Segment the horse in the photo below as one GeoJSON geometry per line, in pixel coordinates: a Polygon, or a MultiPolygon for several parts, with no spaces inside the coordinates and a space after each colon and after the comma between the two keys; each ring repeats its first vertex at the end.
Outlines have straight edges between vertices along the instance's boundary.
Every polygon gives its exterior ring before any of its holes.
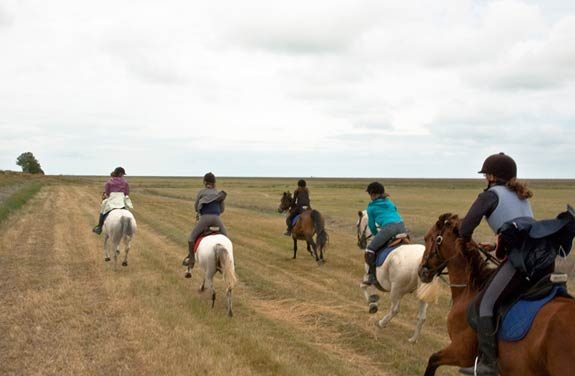
{"type": "Polygon", "coordinates": [[[136,221],[132,213],[126,209],[115,209],[110,211],[105,220],[103,225],[104,241],[104,253],[106,262],[110,261],[110,252],[113,252],[114,260],[114,269],[117,265],[117,257],[120,253],[120,246],[122,242],[124,243],[125,255],[122,266],[128,266],[128,255],[137,227],[136,221]]]}
{"type": "MultiPolygon", "coordinates": [[[[447,365],[466,367],[473,366],[478,348],[476,332],[469,326],[467,319],[468,305],[477,295],[495,269],[489,268],[477,249],[463,249],[464,245],[458,238],[459,217],[450,213],[442,214],[425,236],[425,250],[419,271],[420,279],[425,282],[440,274],[444,268],[448,267],[452,299],[452,305],[446,320],[451,344],[430,356],[424,376],[434,376],[438,366],[447,365]]],[[[562,297],[556,297],[541,308],[536,317],[531,328],[524,338],[515,342],[498,341],[498,366],[501,375],[562,375],[574,373],[573,359],[575,359],[575,325],[571,322],[575,314],[575,304],[573,300],[562,297]]]]}
{"type": "MultiPolygon", "coordinates": [[[[238,281],[235,271],[232,241],[226,236],[222,234],[212,234],[202,238],[198,246],[195,256],[197,263],[204,272],[204,276],[199,291],[203,292],[207,286],[211,291],[212,308],[214,307],[216,296],[216,292],[213,283],[213,278],[216,272],[222,272],[226,286],[227,312],[229,317],[233,317],[232,304],[232,290],[238,281]]],[[[192,269],[188,265],[188,274],[192,269]]]]}
{"type": "MultiPolygon", "coordinates": [[[[303,211],[300,215],[292,229],[293,249],[293,259],[296,259],[297,249],[297,240],[305,240],[307,245],[307,251],[315,258],[316,262],[320,265],[324,263],[323,253],[328,241],[328,235],[325,229],[325,222],[323,216],[315,209],[303,211]],[[315,242],[313,237],[315,234],[315,242]]],[[[283,193],[278,209],[278,212],[282,213],[290,209],[293,204],[293,198],[289,191],[283,193]]]]}
{"type": "MultiPolygon", "coordinates": [[[[426,318],[428,302],[435,300],[438,291],[434,281],[434,290],[430,289],[431,285],[425,285],[419,282],[418,270],[425,247],[419,244],[405,244],[399,246],[389,254],[384,263],[376,268],[376,275],[379,286],[375,287],[384,292],[390,292],[391,304],[389,312],[378,322],[378,326],[383,328],[398,314],[401,300],[404,295],[417,291],[418,301],[418,313],[415,331],[408,341],[413,344],[417,341],[426,318]]],[[[357,234],[357,246],[364,251],[370,241],[372,235],[368,225],[367,211],[358,211],[359,218],[356,224],[357,234]]],[[[369,305],[369,312],[375,314],[378,310],[379,295],[375,294],[370,294],[369,287],[361,282],[360,286],[369,305]]],[[[366,262],[365,267],[366,274],[369,268],[366,262]]]]}

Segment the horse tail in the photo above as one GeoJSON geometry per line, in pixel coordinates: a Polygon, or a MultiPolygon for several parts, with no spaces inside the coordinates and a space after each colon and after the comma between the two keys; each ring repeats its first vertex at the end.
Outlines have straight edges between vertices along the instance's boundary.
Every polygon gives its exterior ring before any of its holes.
{"type": "Polygon", "coordinates": [[[328,235],[325,229],[323,217],[322,218],[321,214],[315,209],[311,211],[311,216],[316,233],[316,242],[319,248],[320,249],[324,249],[327,244],[328,240],[328,235]]]}
{"type": "Polygon", "coordinates": [[[228,290],[232,290],[237,282],[237,277],[235,273],[235,269],[234,264],[227,249],[221,244],[216,244],[215,249],[216,253],[216,257],[223,270],[223,274],[228,290]]]}
{"type": "Polygon", "coordinates": [[[121,219],[121,234],[127,236],[131,237],[134,235],[135,231],[135,226],[133,225],[133,221],[131,217],[129,216],[122,216],[121,219]]]}
{"type": "Polygon", "coordinates": [[[417,289],[416,294],[417,298],[429,304],[437,303],[441,290],[439,282],[439,278],[435,277],[430,283],[420,283],[417,289]]]}

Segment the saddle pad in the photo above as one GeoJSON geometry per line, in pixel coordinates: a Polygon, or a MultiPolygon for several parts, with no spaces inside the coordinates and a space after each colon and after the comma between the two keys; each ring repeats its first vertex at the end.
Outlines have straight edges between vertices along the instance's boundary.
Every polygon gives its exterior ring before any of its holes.
{"type": "Polygon", "coordinates": [[[299,219],[300,218],[300,214],[297,214],[292,220],[291,225],[294,226],[295,226],[295,225],[299,219]]]}
{"type": "Polygon", "coordinates": [[[389,254],[394,250],[402,244],[398,244],[391,247],[386,248],[382,250],[377,253],[376,264],[377,267],[382,266],[389,254]]]}
{"type": "Polygon", "coordinates": [[[197,237],[194,243],[194,249],[193,247],[194,253],[196,253],[200,243],[206,235],[201,235],[197,237]]]}
{"type": "Polygon", "coordinates": [[[501,328],[499,332],[499,339],[508,342],[518,341],[524,338],[531,326],[537,313],[544,305],[555,297],[559,293],[566,293],[565,289],[562,285],[554,286],[547,296],[538,300],[521,300],[514,304],[505,315],[501,322],[501,328]]]}

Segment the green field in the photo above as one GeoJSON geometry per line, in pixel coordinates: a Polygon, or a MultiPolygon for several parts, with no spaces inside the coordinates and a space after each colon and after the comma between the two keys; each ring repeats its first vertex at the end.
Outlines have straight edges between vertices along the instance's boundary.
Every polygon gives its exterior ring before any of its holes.
{"type": "MultiPolygon", "coordinates": [[[[219,296],[214,309],[209,308],[209,295],[196,292],[202,277],[198,269],[191,280],[184,279],[180,263],[185,254],[187,236],[196,219],[192,204],[202,178],[128,177],[138,229],[128,267],[115,272],[103,260],[101,239],[90,231],[96,220],[104,177],[45,177],[37,194],[18,210],[11,211],[0,225],[2,236],[0,244],[0,332],[7,333],[0,342],[0,374],[21,375],[65,374],[172,375],[187,374],[284,375],[421,375],[430,355],[448,343],[445,319],[451,301],[446,288],[437,305],[431,306],[418,344],[407,343],[415,323],[417,302],[413,296],[404,297],[399,315],[383,330],[375,325],[387,309],[388,297],[383,295],[378,314],[369,315],[359,287],[363,269],[363,255],[356,245],[355,226],[358,211],[366,208],[369,198],[364,189],[373,179],[307,178],[313,207],[324,215],[330,239],[324,265],[319,267],[301,246],[296,260],[292,260],[292,240],[282,235],[286,218],[276,211],[282,191],[295,189],[297,179],[273,178],[218,178],[218,188],[227,191],[226,210],[222,217],[233,242],[239,284],[234,292],[234,318],[226,317],[221,277],[216,278],[219,296]]],[[[450,212],[463,215],[485,184],[480,180],[380,179],[398,207],[415,241],[419,242],[441,213],[450,212]]],[[[566,203],[575,203],[575,180],[535,180],[527,182],[535,195],[532,202],[537,219],[551,218],[564,209],[566,203]]],[[[31,183],[30,177],[0,177],[0,206],[31,183]]],[[[484,224],[475,232],[477,241],[492,241],[489,228],[484,224]]],[[[438,375],[457,375],[456,368],[440,368],[438,375]]]]}

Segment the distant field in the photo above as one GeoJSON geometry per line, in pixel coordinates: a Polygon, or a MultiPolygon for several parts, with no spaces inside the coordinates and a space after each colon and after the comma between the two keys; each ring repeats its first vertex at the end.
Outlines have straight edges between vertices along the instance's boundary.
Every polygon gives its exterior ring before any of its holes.
{"type": "MultiPolygon", "coordinates": [[[[364,269],[362,255],[355,245],[355,223],[358,210],[364,209],[369,201],[364,187],[373,179],[307,179],[313,207],[323,213],[330,238],[325,265],[319,267],[304,250],[292,261],[292,240],[282,235],[286,219],[276,211],[282,191],[295,189],[297,179],[271,178],[218,178],[218,187],[228,192],[226,212],[222,216],[234,245],[239,284],[234,293],[234,319],[226,318],[221,277],[215,279],[219,296],[214,309],[209,308],[209,295],[196,292],[202,279],[198,269],[191,280],[184,279],[180,263],[185,254],[187,236],[195,221],[193,200],[202,178],[128,177],[139,227],[128,267],[115,272],[103,260],[102,239],[90,232],[96,221],[104,177],[46,177],[38,193],[17,211],[12,211],[0,225],[0,365],[0,375],[328,375],[422,375],[429,356],[448,342],[445,319],[451,301],[446,290],[437,305],[431,306],[418,344],[408,344],[416,316],[416,300],[410,296],[403,300],[400,314],[383,330],[374,325],[384,314],[369,315],[358,286],[364,269]]],[[[463,214],[485,184],[478,180],[381,179],[417,242],[443,212],[463,214]]],[[[575,180],[536,180],[527,182],[536,195],[532,201],[537,218],[552,218],[568,203],[575,204],[575,180]]],[[[9,181],[0,174],[0,207],[4,201],[32,182],[27,177],[9,181]]],[[[476,241],[492,241],[489,229],[484,224],[476,231],[476,241]]],[[[458,375],[456,368],[442,368],[438,375],[458,375]]],[[[388,297],[384,294],[379,308],[387,309],[388,297]]]]}

